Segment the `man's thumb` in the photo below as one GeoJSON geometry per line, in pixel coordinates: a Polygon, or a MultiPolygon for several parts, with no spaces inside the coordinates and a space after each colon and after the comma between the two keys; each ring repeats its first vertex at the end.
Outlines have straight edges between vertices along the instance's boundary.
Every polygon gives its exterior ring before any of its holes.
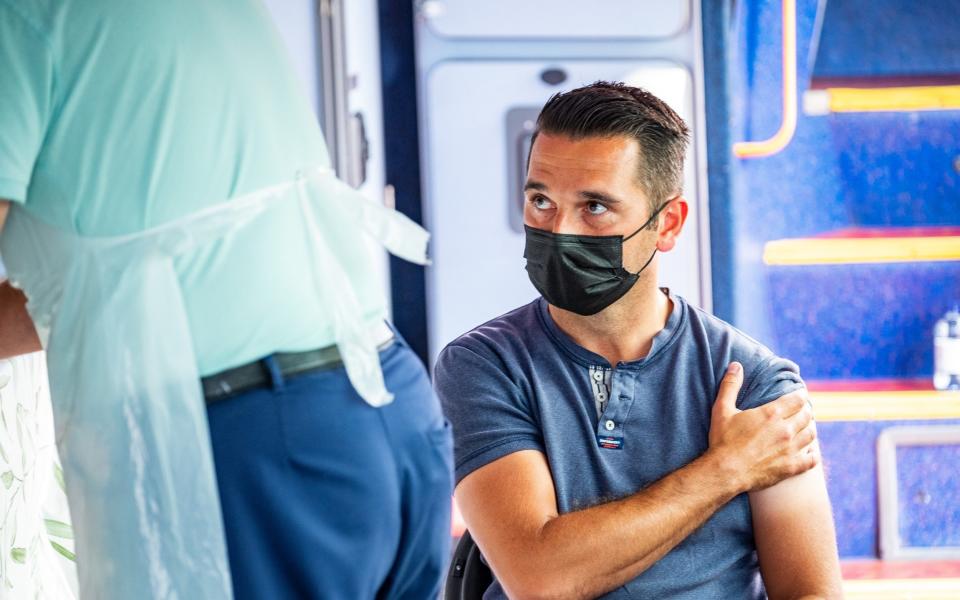
{"type": "Polygon", "coordinates": [[[737,362],[731,362],[720,384],[718,393],[713,411],[723,416],[729,416],[735,414],[739,411],[736,406],[736,402],[743,380],[743,369],[741,364],[737,362]]]}

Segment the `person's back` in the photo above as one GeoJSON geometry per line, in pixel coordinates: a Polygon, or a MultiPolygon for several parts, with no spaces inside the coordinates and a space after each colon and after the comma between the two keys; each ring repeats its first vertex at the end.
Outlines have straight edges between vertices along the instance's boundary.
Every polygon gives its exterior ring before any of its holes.
{"type": "MultiPolygon", "coordinates": [[[[285,55],[286,50],[259,0],[230,0],[153,2],[138,0],[54,1],[0,0],[0,48],[27,89],[0,89],[0,103],[8,93],[22,106],[25,93],[32,101],[23,114],[3,117],[0,141],[0,198],[26,202],[26,209],[52,225],[87,236],[108,236],[141,231],[259,188],[291,180],[299,170],[328,164],[327,150],[316,120],[285,55]],[[33,165],[24,160],[28,149],[41,149],[33,165]]],[[[180,260],[177,265],[202,376],[218,372],[279,350],[296,351],[332,344],[330,326],[313,293],[297,207],[290,203],[257,225],[180,260]]],[[[383,319],[385,310],[378,278],[363,266],[368,252],[358,237],[333,225],[326,230],[357,291],[370,324],[383,319]]]]}
{"type": "Polygon", "coordinates": [[[21,292],[0,281],[0,332],[29,323],[28,343],[0,336],[0,353],[37,343],[30,317],[50,329],[49,346],[54,412],[74,526],[82,594],[92,597],[287,598],[435,597],[447,553],[451,486],[450,436],[422,363],[385,321],[386,304],[364,235],[405,259],[425,262],[426,232],[334,179],[319,127],[287,60],[282,42],[260,0],[0,0],[0,247],[21,292]],[[69,264],[65,278],[34,267],[43,264],[69,264]],[[206,228],[231,229],[219,239],[206,228]],[[123,254],[131,238],[137,251],[123,254]]]}

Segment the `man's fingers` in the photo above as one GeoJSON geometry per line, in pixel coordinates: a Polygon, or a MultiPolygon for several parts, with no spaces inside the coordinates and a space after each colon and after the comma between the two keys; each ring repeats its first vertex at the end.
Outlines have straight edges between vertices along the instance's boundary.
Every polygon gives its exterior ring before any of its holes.
{"type": "Polygon", "coordinates": [[[813,416],[812,411],[806,403],[802,403],[798,411],[788,417],[785,417],[786,425],[794,434],[790,437],[794,437],[807,428],[813,423],[813,416]]]}
{"type": "Polygon", "coordinates": [[[805,390],[799,390],[782,396],[776,400],[767,404],[763,408],[771,419],[790,419],[802,411],[807,404],[807,396],[805,390]]]}
{"type": "Polygon", "coordinates": [[[799,448],[808,448],[817,438],[815,423],[812,419],[807,422],[807,424],[801,428],[794,438],[795,445],[799,448]]]}
{"type": "Polygon", "coordinates": [[[818,443],[814,440],[800,451],[799,456],[799,462],[797,472],[797,474],[805,472],[817,466],[821,459],[818,443]]]}
{"type": "Polygon", "coordinates": [[[731,362],[720,384],[717,398],[714,407],[714,412],[724,416],[729,416],[739,412],[736,406],[736,402],[743,380],[743,369],[741,364],[737,362],[731,362]]]}

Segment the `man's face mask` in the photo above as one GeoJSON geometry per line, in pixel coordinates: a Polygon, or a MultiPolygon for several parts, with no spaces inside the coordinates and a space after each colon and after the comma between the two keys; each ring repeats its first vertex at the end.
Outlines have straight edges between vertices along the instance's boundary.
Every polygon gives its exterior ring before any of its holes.
{"type": "Polygon", "coordinates": [[[645,223],[626,238],[620,235],[596,236],[569,234],[560,234],[525,226],[526,240],[524,255],[527,261],[526,269],[532,284],[549,304],[585,316],[596,314],[623,297],[632,287],[656,254],[656,248],[641,269],[633,274],[623,268],[623,243],[647,227],[673,199],[670,199],[658,208],[645,223]]]}

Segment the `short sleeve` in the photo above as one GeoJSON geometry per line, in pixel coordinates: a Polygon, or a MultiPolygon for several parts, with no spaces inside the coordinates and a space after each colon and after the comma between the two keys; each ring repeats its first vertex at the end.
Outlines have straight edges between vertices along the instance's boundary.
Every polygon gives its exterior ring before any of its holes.
{"type": "Polygon", "coordinates": [[[53,82],[53,60],[47,40],[11,6],[0,1],[0,198],[18,202],[25,201],[30,179],[45,136],[50,113],[53,82]]]}
{"type": "Polygon", "coordinates": [[[506,455],[523,450],[532,449],[544,452],[542,433],[529,407],[529,401],[507,374],[504,366],[466,347],[451,344],[442,352],[435,367],[434,384],[446,416],[453,426],[456,481],[460,482],[469,473],[506,455]]]}
{"type": "Polygon", "coordinates": [[[796,391],[805,387],[800,375],[798,366],[791,361],[774,355],[766,351],[762,360],[758,361],[753,368],[745,367],[745,378],[738,406],[742,410],[758,407],[789,393],[796,391]]]}

